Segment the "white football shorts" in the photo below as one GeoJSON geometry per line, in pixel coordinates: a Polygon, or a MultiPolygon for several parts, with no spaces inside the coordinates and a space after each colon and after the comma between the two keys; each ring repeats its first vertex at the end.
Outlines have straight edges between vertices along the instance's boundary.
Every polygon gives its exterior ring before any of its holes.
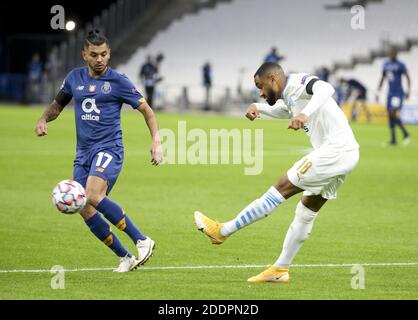
{"type": "Polygon", "coordinates": [[[359,149],[355,149],[350,151],[340,151],[335,149],[325,148],[320,148],[313,151],[303,158],[295,163],[293,167],[287,172],[287,176],[292,184],[304,190],[303,196],[321,195],[324,199],[336,199],[337,195],[337,190],[344,182],[347,176],[355,167],[359,160],[359,149]]]}

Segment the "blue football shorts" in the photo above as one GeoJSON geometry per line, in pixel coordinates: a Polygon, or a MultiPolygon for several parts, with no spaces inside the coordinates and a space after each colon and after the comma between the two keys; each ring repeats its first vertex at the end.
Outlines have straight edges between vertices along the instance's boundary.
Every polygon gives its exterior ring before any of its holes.
{"type": "Polygon", "coordinates": [[[117,147],[108,147],[91,149],[86,151],[78,151],[74,163],[73,179],[85,187],[89,176],[96,176],[101,178],[107,182],[108,186],[106,194],[109,194],[117,180],[122,169],[124,157],[124,148],[119,146],[117,147]]]}
{"type": "Polygon", "coordinates": [[[402,109],[403,103],[403,94],[389,94],[387,100],[387,109],[389,112],[402,109]]]}

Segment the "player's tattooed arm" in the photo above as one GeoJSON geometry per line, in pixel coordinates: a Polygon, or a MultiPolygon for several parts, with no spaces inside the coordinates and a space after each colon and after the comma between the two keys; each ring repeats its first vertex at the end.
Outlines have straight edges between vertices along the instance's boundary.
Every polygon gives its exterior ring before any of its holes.
{"type": "Polygon", "coordinates": [[[49,107],[44,113],[42,117],[46,122],[50,122],[58,118],[58,117],[64,108],[64,107],[60,105],[57,101],[54,100],[49,107]]]}
{"type": "Polygon", "coordinates": [[[56,119],[60,114],[64,108],[63,106],[62,106],[54,100],[54,101],[49,107],[43,114],[40,119],[39,119],[35,128],[35,132],[37,136],[43,136],[47,135],[48,131],[48,128],[47,123],[52,121],[56,119]]]}
{"type": "Polygon", "coordinates": [[[152,138],[152,143],[150,153],[151,151],[151,161],[152,165],[158,165],[162,163],[163,157],[162,147],[161,145],[160,138],[158,130],[158,125],[155,114],[147,102],[143,102],[138,108],[138,109],[143,115],[146,123],[150,131],[152,138]]]}

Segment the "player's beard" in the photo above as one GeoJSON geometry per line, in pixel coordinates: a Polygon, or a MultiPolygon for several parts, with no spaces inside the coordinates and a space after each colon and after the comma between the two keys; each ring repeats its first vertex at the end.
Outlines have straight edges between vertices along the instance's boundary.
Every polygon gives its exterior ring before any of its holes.
{"type": "Polygon", "coordinates": [[[276,101],[277,103],[278,98],[277,98],[275,93],[273,89],[271,89],[266,93],[266,97],[265,98],[268,104],[271,106],[275,105],[276,101]]]}
{"type": "Polygon", "coordinates": [[[102,75],[107,69],[107,65],[105,64],[100,65],[102,66],[94,65],[90,64],[90,68],[94,73],[96,75],[102,75]]]}

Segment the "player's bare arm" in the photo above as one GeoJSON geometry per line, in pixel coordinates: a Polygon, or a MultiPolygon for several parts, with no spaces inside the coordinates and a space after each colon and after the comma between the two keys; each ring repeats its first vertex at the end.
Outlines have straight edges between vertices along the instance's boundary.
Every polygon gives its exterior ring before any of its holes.
{"type": "Polygon", "coordinates": [[[379,94],[383,85],[383,84],[385,80],[385,73],[383,73],[381,79],[380,79],[376,95],[376,102],[380,101],[379,100],[379,94]]]}
{"type": "Polygon", "coordinates": [[[156,166],[160,164],[163,159],[163,155],[161,143],[160,138],[158,131],[158,126],[155,114],[147,102],[143,102],[138,109],[143,115],[146,123],[150,131],[152,138],[152,143],[150,153],[151,151],[151,163],[156,166]]]}
{"type": "Polygon", "coordinates": [[[405,93],[405,98],[408,99],[409,99],[410,94],[411,90],[411,80],[408,72],[405,73],[405,74],[407,81],[407,88],[408,88],[406,92],[405,93]]]}
{"type": "Polygon", "coordinates": [[[47,135],[48,131],[48,128],[47,123],[52,121],[58,118],[58,117],[64,108],[64,107],[54,100],[49,107],[43,114],[39,120],[38,121],[35,130],[34,130],[37,136],[43,136],[47,135]]]}

